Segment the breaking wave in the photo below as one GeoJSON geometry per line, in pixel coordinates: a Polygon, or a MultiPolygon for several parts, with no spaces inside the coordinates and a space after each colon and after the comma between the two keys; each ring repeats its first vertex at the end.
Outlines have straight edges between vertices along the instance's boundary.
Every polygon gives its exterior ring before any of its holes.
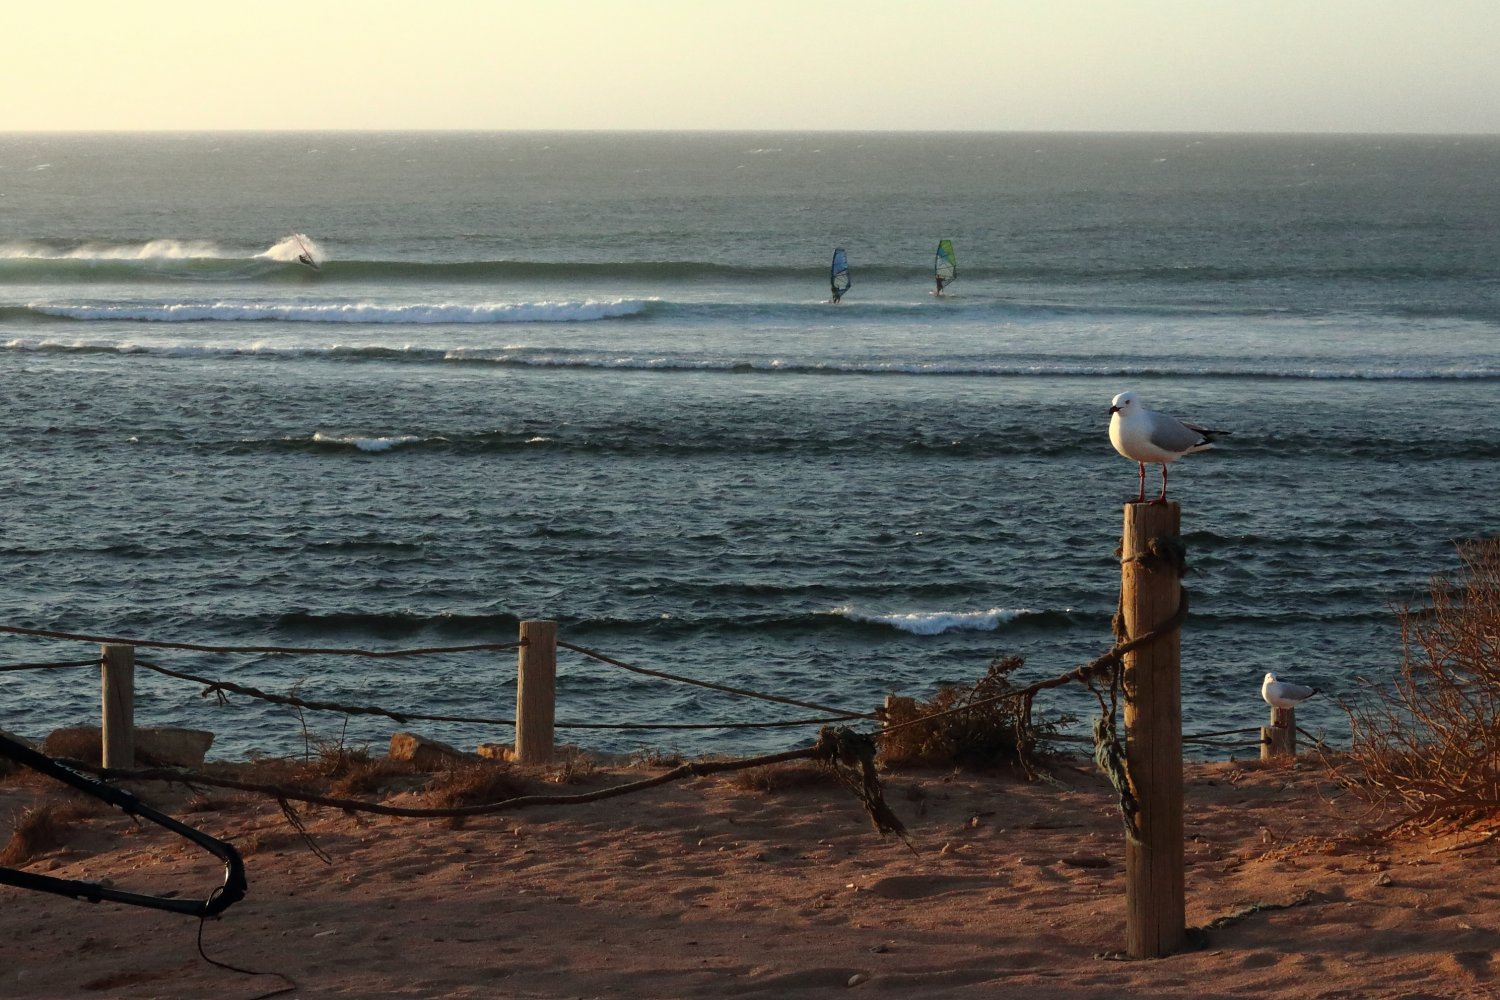
{"type": "Polygon", "coordinates": [[[834,609],[833,614],[856,622],[887,626],[913,635],[930,636],[953,631],[994,631],[1008,623],[1027,618],[1036,618],[1048,613],[1030,609],[992,608],[980,611],[879,612],[863,610],[846,606],[834,609]]]}
{"type": "Polygon", "coordinates": [[[285,303],[214,301],[149,304],[123,303],[93,304],[36,303],[0,310],[0,317],[18,319],[29,316],[62,320],[161,323],[218,322],[275,322],[386,325],[486,324],[593,321],[629,317],[646,313],[654,300],[624,298],[567,302],[388,304],[369,302],[285,303]]]}

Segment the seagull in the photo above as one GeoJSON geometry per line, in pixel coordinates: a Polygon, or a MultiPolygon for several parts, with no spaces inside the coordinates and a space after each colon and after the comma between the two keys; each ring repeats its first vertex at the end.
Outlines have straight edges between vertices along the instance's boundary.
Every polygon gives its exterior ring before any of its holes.
{"type": "Polygon", "coordinates": [[[1162,470],[1162,488],[1160,496],[1151,502],[1161,504],[1166,502],[1167,464],[1187,454],[1212,449],[1215,437],[1229,435],[1227,431],[1212,430],[1148,409],[1134,392],[1127,391],[1114,396],[1109,411],[1111,415],[1109,430],[1110,440],[1116,451],[1126,458],[1138,461],[1140,469],[1140,488],[1137,503],[1145,503],[1145,487],[1146,463],[1160,463],[1162,470]]]}
{"type": "Polygon", "coordinates": [[[1275,709],[1291,709],[1301,702],[1319,693],[1318,689],[1304,685],[1277,680],[1274,673],[1266,672],[1261,689],[1262,698],[1275,709]]]}

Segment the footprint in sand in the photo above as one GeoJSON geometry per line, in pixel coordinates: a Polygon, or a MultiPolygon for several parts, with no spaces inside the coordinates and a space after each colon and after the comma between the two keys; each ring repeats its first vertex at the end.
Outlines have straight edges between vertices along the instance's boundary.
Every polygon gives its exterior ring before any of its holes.
{"type": "Polygon", "coordinates": [[[1490,978],[1493,972],[1492,966],[1493,952],[1476,950],[1454,952],[1451,956],[1453,963],[1460,969],[1477,979],[1486,980],[1490,978]]]}

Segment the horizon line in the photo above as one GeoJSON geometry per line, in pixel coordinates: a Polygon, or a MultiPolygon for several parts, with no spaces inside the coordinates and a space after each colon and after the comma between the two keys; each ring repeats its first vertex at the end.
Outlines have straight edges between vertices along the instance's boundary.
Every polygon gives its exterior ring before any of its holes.
{"type": "Polygon", "coordinates": [[[0,136],[51,135],[302,135],[325,134],[458,134],[477,135],[526,134],[549,135],[580,134],[613,135],[695,135],[784,134],[811,135],[1005,135],[1028,136],[1055,135],[1126,136],[1340,137],[1436,138],[1500,138],[1500,131],[1398,131],[1285,129],[1098,129],[1076,128],[1042,129],[970,129],[858,128],[836,129],[787,127],[676,128],[588,128],[414,127],[350,127],[242,128],[47,128],[7,129],[0,126],[0,136]]]}

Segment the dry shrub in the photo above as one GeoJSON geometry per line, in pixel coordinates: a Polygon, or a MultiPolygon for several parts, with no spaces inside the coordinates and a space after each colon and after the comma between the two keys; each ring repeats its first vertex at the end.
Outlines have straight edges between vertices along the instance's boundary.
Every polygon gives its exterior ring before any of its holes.
{"type": "Polygon", "coordinates": [[[588,783],[598,772],[598,767],[594,759],[587,753],[577,748],[559,748],[559,756],[549,768],[547,778],[556,784],[573,785],[588,783]]]}
{"type": "Polygon", "coordinates": [[[1404,655],[1398,673],[1387,687],[1366,683],[1367,697],[1357,706],[1347,706],[1353,737],[1349,759],[1339,772],[1350,788],[1412,823],[1424,826],[1473,824],[1500,812],[1500,537],[1460,543],[1461,570],[1454,576],[1437,576],[1430,584],[1430,608],[1405,607],[1399,612],[1404,655]]]}
{"type": "Polygon", "coordinates": [[[439,808],[458,808],[496,803],[526,794],[528,787],[525,779],[506,763],[477,763],[434,774],[426,788],[430,805],[439,808]]]}
{"type": "Polygon", "coordinates": [[[371,759],[367,747],[350,747],[340,743],[315,742],[314,746],[316,753],[315,761],[317,769],[322,776],[329,778],[341,778],[352,772],[364,769],[370,764],[371,759]]]}
{"type": "Polygon", "coordinates": [[[992,659],[985,676],[972,686],[945,685],[926,703],[904,697],[891,697],[880,714],[887,731],[879,736],[879,763],[884,766],[907,764],[954,764],[976,767],[1018,765],[1028,769],[1040,754],[1040,740],[1053,735],[1066,720],[1061,718],[1041,723],[1032,721],[1029,700],[1010,696],[1015,690],[1009,678],[1024,662],[1018,655],[992,659]]]}
{"type": "Polygon", "coordinates": [[[408,761],[394,760],[386,756],[372,758],[366,749],[337,746],[320,749],[317,764],[317,776],[328,781],[328,794],[339,797],[348,797],[379,794],[400,781],[416,773],[414,766],[408,761]]]}
{"type": "Polygon", "coordinates": [[[11,837],[0,853],[0,864],[11,866],[22,865],[51,850],[64,846],[72,829],[87,817],[99,810],[90,804],[76,801],[54,801],[43,803],[24,810],[17,816],[11,837]]]}
{"type": "Polygon", "coordinates": [[[337,797],[353,797],[379,794],[395,787],[420,787],[427,778],[408,761],[394,760],[384,755],[372,756],[366,747],[346,745],[342,740],[326,740],[308,733],[305,737],[307,748],[301,760],[270,757],[255,757],[248,764],[228,767],[237,776],[247,780],[324,793],[337,797]]]}
{"type": "Polygon", "coordinates": [[[674,768],[681,765],[685,759],[679,750],[665,750],[645,747],[641,747],[630,756],[629,766],[637,768],[674,768]]]}

